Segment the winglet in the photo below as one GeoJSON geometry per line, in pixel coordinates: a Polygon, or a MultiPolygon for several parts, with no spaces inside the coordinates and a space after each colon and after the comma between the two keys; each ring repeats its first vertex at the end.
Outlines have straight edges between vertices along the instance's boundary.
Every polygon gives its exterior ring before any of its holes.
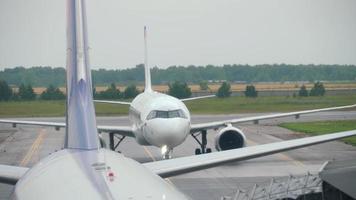
{"type": "Polygon", "coordinates": [[[67,107],[65,148],[89,150],[100,148],[97,131],[95,113],[92,92],[91,74],[88,55],[87,25],[86,21],[85,4],[84,0],[67,0],[68,5],[67,10],[67,69],[67,107]]]}
{"type": "Polygon", "coordinates": [[[145,91],[152,91],[151,82],[151,78],[150,69],[148,65],[147,46],[147,29],[145,25],[144,30],[144,59],[145,75],[145,91]]]}

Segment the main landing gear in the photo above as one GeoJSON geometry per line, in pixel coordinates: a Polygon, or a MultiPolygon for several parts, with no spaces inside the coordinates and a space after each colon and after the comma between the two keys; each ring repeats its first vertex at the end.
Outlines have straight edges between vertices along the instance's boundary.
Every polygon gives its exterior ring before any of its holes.
{"type": "MultiPolygon", "coordinates": [[[[109,135],[109,147],[112,151],[116,151],[117,148],[123,140],[124,140],[126,136],[122,136],[117,134],[114,132],[110,132],[109,135]],[[116,141],[115,142],[115,137],[118,140],[116,141]]],[[[119,152],[118,150],[117,152],[119,152]]]]}
{"type": "Polygon", "coordinates": [[[207,130],[203,130],[200,132],[191,134],[192,136],[197,142],[200,146],[200,148],[196,148],[195,150],[195,154],[197,155],[201,154],[210,153],[212,152],[211,148],[207,148],[207,130]],[[201,135],[201,142],[198,138],[199,135],[201,135]]]}

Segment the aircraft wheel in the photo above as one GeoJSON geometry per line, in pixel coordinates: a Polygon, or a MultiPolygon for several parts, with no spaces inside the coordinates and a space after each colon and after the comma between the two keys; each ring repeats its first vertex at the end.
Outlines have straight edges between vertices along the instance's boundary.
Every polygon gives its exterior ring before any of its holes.
{"type": "Polygon", "coordinates": [[[206,151],[206,153],[211,153],[212,151],[212,149],[211,148],[207,148],[206,151]]]}
{"type": "Polygon", "coordinates": [[[201,149],[197,148],[195,150],[195,155],[197,155],[201,154],[201,149]]]}

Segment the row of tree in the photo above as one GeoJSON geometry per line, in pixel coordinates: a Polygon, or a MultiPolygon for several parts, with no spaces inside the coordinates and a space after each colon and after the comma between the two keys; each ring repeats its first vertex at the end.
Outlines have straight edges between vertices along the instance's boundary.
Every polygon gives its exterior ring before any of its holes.
{"type": "MultiPolygon", "coordinates": [[[[299,96],[303,97],[312,96],[324,96],[326,91],[324,86],[323,83],[319,82],[316,82],[309,92],[306,87],[305,85],[302,85],[299,91],[299,96]]],[[[218,90],[217,94],[216,95],[221,98],[228,97],[231,95],[231,88],[229,83],[224,82],[218,90]]],[[[245,96],[248,97],[256,98],[258,96],[258,92],[255,87],[254,85],[247,85],[245,90],[244,93],[245,96]]]]}
{"type": "Polygon", "coordinates": [[[310,93],[305,86],[306,85],[302,85],[299,91],[299,96],[303,97],[312,96],[324,96],[326,91],[324,86],[323,83],[319,82],[315,82],[313,87],[310,91],[310,93]]]}
{"type": "Polygon", "coordinates": [[[18,90],[18,92],[14,92],[11,88],[7,83],[6,81],[0,80],[0,101],[17,100],[31,100],[35,99],[36,95],[33,90],[32,86],[31,85],[27,85],[21,84],[18,90]]]}
{"type": "MultiPolygon", "coordinates": [[[[122,94],[113,82],[106,90],[99,93],[94,93],[94,97],[102,99],[114,99],[129,98],[133,98],[137,96],[140,92],[135,85],[129,85],[122,94]]],[[[175,82],[168,84],[169,88],[168,93],[170,95],[180,99],[184,98],[188,98],[192,96],[191,88],[189,88],[188,84],[184,82],[175,81],[175,82]]],[[[309,93],[304,85],[302,85],[299,92],[299,96],[305,97],[308,96],[324,96],[326,90],[322,82],[316,82],[313,87],[309,93]]],[[[230,84],[226,82],[223,82],[217,91],[216,96],[222,98],[230,97],[232,93],[230,84]]],[[[254,98],[258,96],[258,92],[255,87],[256,86],[252,85],[247,85],[244,94],[246,97],[250,97],[254,98]]],[[[201,90],[208,90],[209,88],[206,82],[200,83],[201,90]]]]}
{"type": "Polygon", "coordinates": [[[111,83],[111,85],[105,90],[100,92],[96,92],[94,86],[93,94],[94,98],[99,99],[106,99],[110,100],[117,99],[130,99],[136,97],[140,92],[135,85],[132,84],[126,87],[124,91],[122,92],[116,87],[115,83],[111,83]]]}
{"type": "MultiPolygon", "coordinates": [[[[0,101],[17,100],[36,100],[37,96],[33,89],[31,85],[20,84],[18,92],[14,92],[11,88],[6,81],[0,80],[0,101]]],[[[93,94],[94,98],[99,99],[121,99],[123,98],[128,99],[136,97],[140,92],[135,85],[131,85],[125,88],[125,89],[122,93],[113,82],[105,91],[97,92],[94,87],[93,94]]],[[[65,94],[57,87],[51,85],[39,95],[39,99],[46,100],[61,100],[65,99],[65,94]]]]}
{"type": "MultiPolygon", "coordinates": [[[[169,89],[168,94],[177,98],[187,98],[191,96],[191,90],[188,86],[187,83],[183,83],[177,81],[169,85],[169,89]]],[[[217,97],[222,98],[230,97],[232,93],[230,84],[226,82],[223,82],[219,88],[216,94],[217,97]]],[[[256,91],[254,86],[249,84],[246,88],[245,95],[247,97],[257,97],[257,91],[256,91]]],[[[206,83],[202,82],[204,83],[200,83],[200,88],[203,90],[207,90],[209,89],[206,83]]]]}
{"type": "MultiPolygon", "coordinates": [[[[31,85],[27,85],[21,84],[17,93],[12,91],[12,90],[6,81],[0,80],[0,101],[17,100],[32,100],[36,99],[36,95],[31,85]]],[[[105,99],[109,100],[120,99],[131,99],[137,96],[140,92],[135,85],[129,85],[122,93],[116,86],[113,82],[106,90],[98,92],[97,93],[94,86],[93,94],[94,98],[99,99],[105,99]]],[[[168,94],[177,98],[189,98],[192,94],[191,90],[187,83],[176,81],[169,84],[168,94]]],[[[313,87],[309,92],[305,86],[306,85],[302,85],[299,91],[299,96],[303,97],[312,96],[324,96],[325,92],[325,86],[320,82],[316,82],[313,87]]],[[[45,90],[41,94],[39,99],[48,100],[58,100],[65,99],[64,93],[58,88],[51,85],[45,90]]],[[[228,82],[223,82],[219,88],[216,94],[217,97],[224,98],[231,96],[231,86],[228,82]]],[[[250,97],[254,98],[258,96],[258,92],[254,85],[247,85],[244,93],[246,97],[250,97]]],[[[205,84],[201,84],[204,85],[205,88],[205,84]]]]}
{"type": "MultiPolygon", "coordinates": [[[[0,101],[17,100],[35,100],[37,96],[34,91],[31,85],[20,84],[18,91],[19,92],[14,92],[11,88],[7,83],[6,81],[0,80],[0,101]]],[[[64,93],[57,88],[51,85],[46,90],[42,92],[39,98],[45,100],[56,100],[65,99],[65,97],[64,93]]]]}
{"type": "MultiPolygon", "coordinates": [[[[352,65],[298,65],[276,64],[274,65],[257,65],[253,66],[247,65],[231,65],[215,66],[211,65],[203,66],[196,66],[192,65],[187,67],[181,66],[172,66],[165,69],[154,67],[151,69],[152,75],[152,80],[154,84],[165,84],[176,81],[191,83],[199,83],[203,81],[214,80],[224,80],[228,82],[242,81],[247,83],[258,82],[274,82],[297,81],[308,81],[313,82],[317,80],[333,81],[338,80],[356,81],[356,66],[352,65]]],[[[0,72],[0,80],[6,80],[9,84],[18,86],[22,83],[31,84],[37,87],[44,87],[49,85],[60,86],[65,86],[65,68],[37,67],[27,68],[21,67],[5,69],[0,72]]],[[[121,70],[108,70],[106,69],[92,70],[93,82],[96,85],[108,85],[113,82],[128,85],[134,83],[144,83],[144,66],[141,64],[135,67],[121,70]]]]}

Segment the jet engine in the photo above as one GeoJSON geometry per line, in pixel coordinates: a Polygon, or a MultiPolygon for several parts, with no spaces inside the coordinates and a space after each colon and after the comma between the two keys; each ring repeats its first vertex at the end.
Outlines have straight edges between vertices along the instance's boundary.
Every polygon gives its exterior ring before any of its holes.
{"type": "Polygon", "coordinates": [[[227,150],[241,148],[245,146],[245,142],[246,140],[245,136],[241,130],[237,128],[230,125],[230,126],[221,129],[215,138],[215,147],[218,151],[222,151],[227,150]]]}

